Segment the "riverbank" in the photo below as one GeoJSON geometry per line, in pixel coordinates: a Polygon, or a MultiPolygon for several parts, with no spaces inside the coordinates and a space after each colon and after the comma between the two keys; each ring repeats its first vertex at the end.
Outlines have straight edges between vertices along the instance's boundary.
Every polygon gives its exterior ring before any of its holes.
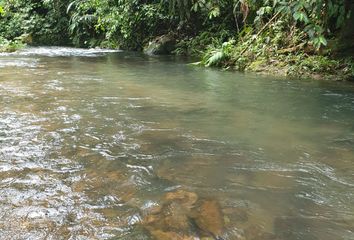
{"type": "Polygon", "coordinates": [[[262,34],[254,34],[250,32],[244,35],[239,35],[224,42],[220,41],[221,37],[217,33],[203,32],[197,36],[193,37],[181,37],[176,33],[171,33],[153,38],[144,48],[144,52],[149,55],[164,55],[168,54],[177,55],[182,55],[199,59],[199,61],[191,64],[207,67],[214,67],[225,70],[232,70],[244,72],[253,72],[265,75],[272,75],[293,78],[340,81],[354,81],[354,67],[353,54],[348,53],[340,55],[340,50],[333,47],[324,47],[316,49],[313,45],[307,43],[302,39],[301,34],[298,30],[291,33],[280,31],[269,31],[262,34]]]}
{"type": "MultiPolygon", "coordinates": [[[[207,50],[198,57],[200,61],[192,65],[200,65],[206,67],[216,67],[223,70],[232,70],[246,72],[251,72],[263,75],[270,75],[294,78],[336,81],[354,81],[354,68],[353,59],[349,58],[332,58],[329,56],[315,55],[311,55],[301,52],[289,53],[273,55],[258,55],[257,57],[253,57],[254,53],[252,50],[245,53],[241,60],[237,54],[237,49],[235,45],[233,50],[228,52],[223,49],[217,50],[207,50]]],[[[2,41],[0,44],[0,52],[14,52],[23,49],[27,45],[19,41],[2,41]]],[[[229,44],[227,41],[224,46],[229,44]]],[[[174,54],[179,55],[175,51],[174,54]]]]}
{"type": "Polygon", "coordinates": [[[283,57],[288,58],[288,56],[282,56],[282,58],[274,59],[269,59],[257,61],[252,62],[249,67],[246,68],[246,72],[254,72],[260,74],[281,76],[300,79],[307,79],[331,81],[354,81],[353,66],[352,60],[348,59],[332,59],[328,57],[316,55],[314,56],[308,56],[301,54],[298,55],[290,56],[291,60],[289,61],[283,61],[281,60],[283,57]],[[299,60],[299,63],[294,61],[299,60]]]}
{"type": "MultiPolygon", "coordinates": [[[[354,81],[354,63],[353,58],[349,53],[347,56],[335,57],[328,48],[317,51],[300,41],[296,42],[289,42],[281,44],[271,39],[280,39],[284,37],[284,33],[279,33],[283,36],[273,36],[269,33],[262,36],[256,36],[249,34],[237,40],[233,39],[222,43],[212,43],[207,40],[200,37],[181,39],[171,34],[155,37],[153,43],[147,44],[143,51],[150,55],[184,55],[190,57],[194,57],[200,60],[192,65],[208,67],[214,67],[225,70],[232,70],[244,72],[252,72],[264,75],[270,75],[294,78],[339,81],[354,81]],[[279,46],[287,46],[285,49],[279,46]]],[[[4,38],[0,38],[0,52],[14,52],[22,49],[27,46],[27,38],[21,37],[15,40],[8,40],[4,38]]]]}
{"type": "Polygon", "coordinates": [[[232,38],[225,42],[213,42],[197,37],[186,40],[177,41],[175,54],[194,55],[201,60],[195,64],[209,67],[213,67],[249,72],[255,72],[261,74],[302,78],[342,81],[354,81],[354,49],[350,42],[342,44],[341,48],[339,48],[338,38],[334,38],[328,46],[317,49],[312,45],[303,40],[302,33],[298,30],[294,32],[272,31],[265,32],[260,35],[250,33],[232,38]]]}
{"type": "Polygon", "coordinates": [[[4,51],[14,51],[21,47],[21,40],[29,45],[44,46],[72,46],[84,48],[100,47],[133,51],[142,51],[148,45],[165,42],[164,47],[157,52],[150,48],[147,52],[151,54],[173,54],[199,57],[202,66],[270,74],[321,79],[350,80],[354,75],[353,59],[354,15],[354,4],[350,0],[327,1],[323,0],[317,1],[304,0],[291,3],[275,1],[248,1],[220,0],[154,1],[143,2],[136,0],[132,1],[124,0],[118,2],[106,1],[77,1],[59,0],[55,3],[50,1],[46,2],[16,0],[8,2],[0,1],[0,47],[4,51]],[[338,45],[342,52],[353,52],[345,56],[338,55],[338,45]]]}

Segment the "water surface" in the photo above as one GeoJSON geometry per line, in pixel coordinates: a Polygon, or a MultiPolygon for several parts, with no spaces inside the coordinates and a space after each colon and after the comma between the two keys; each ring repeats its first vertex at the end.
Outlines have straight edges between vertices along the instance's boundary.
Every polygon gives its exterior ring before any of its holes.
{"type": "MultiPolygon", "coordinates": [[[[298,240],[313,240],[354,239],[354,86],[344,83],[282,79],[193,67],[187,65],[185,61],[171,57],[150,57],[134,53],[63,48],[29,48],[17,54],[0,54],[0,239],[155,239],[145,222],[147,208],[164,204],[164,196],[179,189],[197,194],[199,199],[210,199],[217,202],[222,212],[222,230],[221,239],[265,239],[265,232],[269,239],[298,240]]],[[[193,239],[198,239],[207,233],[193,234],[193,239]]],[[[183,229],[173,229],[183,236],[183,229]]]]}

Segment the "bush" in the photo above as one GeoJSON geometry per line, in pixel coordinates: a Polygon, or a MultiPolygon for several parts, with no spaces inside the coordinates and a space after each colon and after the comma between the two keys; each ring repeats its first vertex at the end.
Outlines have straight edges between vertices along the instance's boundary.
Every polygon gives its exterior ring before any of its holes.
{"type": "Polygon", "coordinates": [[[17,40],[13,41],[8,40],[0,36],[0,52],[14,52],[24,47],[25,46],[22,42],[17,40]]]}
{"type": "Polygon", "coordinates": [[[2,3],[2,13],[0,19],[0,35],[5,38],[12,40],[25,34],[31,35],[36,44],[57,45],[65,44],[68,42],[67,31],[68,19],[64,13],[66,8],[67,0],[48,0],[44,1],[28,0],[11,0],[2,3]]]}

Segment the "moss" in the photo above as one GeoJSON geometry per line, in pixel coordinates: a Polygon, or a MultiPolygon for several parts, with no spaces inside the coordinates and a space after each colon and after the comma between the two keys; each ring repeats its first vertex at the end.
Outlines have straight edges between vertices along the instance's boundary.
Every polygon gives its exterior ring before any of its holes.
{"type": "Polygon", "coordinates": [[[262,60],[257,60],[252,62],[247,68],[247,70],[252,71],[258,72],[259,71],[264,71],[264,69],[266,65],[267,64],[265,60],[261,59],[262,60]]]}

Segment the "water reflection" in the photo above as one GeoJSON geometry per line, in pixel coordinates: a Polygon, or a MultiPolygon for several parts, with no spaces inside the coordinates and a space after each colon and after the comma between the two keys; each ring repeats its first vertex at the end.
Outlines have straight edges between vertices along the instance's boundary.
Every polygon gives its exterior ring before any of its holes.
{"type": "Polygon", "coordinates": [[[32,48],[20,53],[0,56],[0,206],[0,238],[7,239],[251,239],[298,239],[311,240],[354,239],[354,161],[354,124],[354,87],[350,85],[307,81],[299,82],[190,67],[182,61],[167,57],[157,58],[130,53],[60,48],[32,48]]]}

